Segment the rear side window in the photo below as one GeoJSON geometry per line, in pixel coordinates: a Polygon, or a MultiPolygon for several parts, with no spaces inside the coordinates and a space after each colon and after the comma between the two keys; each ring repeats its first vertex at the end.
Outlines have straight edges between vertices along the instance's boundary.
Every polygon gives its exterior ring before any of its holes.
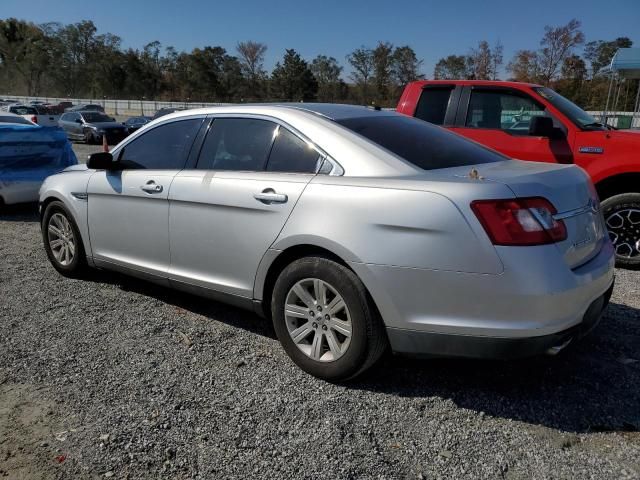
{"type": "Polygon", "coordinates": [[[215,119],[207,135],[198,160],[197,169],[214,170],[253,171],[263,171],[277,131],[278,125],[270,121],[247,118],[220,118],[215,119]]]}
{"type": "Polygon", "coordinates": [[[363,117],[338,120],[338,123],[388,150],[407,161],[420,168],[426,170],[487,163],[508,159],[497,152],[481,146],[447,130],[417,119],[401,115],[384,115],[363,117]]]}
{"type": "Polygon", "coordinates": [[[267,165],[267,171],[301,173],[316,173],[320,156],[318,152],[311,146],[289,131],[286,128],[280,127],[276,136],[267,165]]]}
{"type": "Polygon", "coordinates": [[[203,119],[194,119],[180,120],[161,125],[148,131],[130,142],[120,151],[119,158],[125,168],[130,169],[165,169],[176,170],[184,168],[189,152],[203,119]]]}
{"type": "Polygon", "coordinates": [[[415,117],[428,122],[438,125],[443,125],[453,88],[451,87],[431,87],[423,90],[416,108],[415,117]]]}

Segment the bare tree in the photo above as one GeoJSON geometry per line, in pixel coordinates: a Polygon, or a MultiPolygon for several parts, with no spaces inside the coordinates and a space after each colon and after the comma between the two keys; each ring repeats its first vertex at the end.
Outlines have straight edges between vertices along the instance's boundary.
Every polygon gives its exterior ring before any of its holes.
{"type": "Polygon", "coordinates": [[[538,82],[540,77],[540,60],[537,52],[530,50],[518,50],[507,66],[507,71],[511,72],[511,78],[516,81],[525,82],[538,82]]]}
{"type": "Polygon", "coordinates": [[[246,75],[250,78],[256,79],[264,75],[263,64],[265,54],[267,50],[267,46],[263,43],[252,41],[247,41],[245,42],[239,42],[236,47],[236,50],[240,57],[240,61],[244,70],[246,75]]]}
{"type": "Polygon", "coordinates": [[[546,26],[544,36],[540,43],[542,47],[538,54],[540,69],[540,79],[546,86],[559,75],[561,67],[566,58],[570,56],[573,48],[584,42],[584,35],[580,29],[581,24],[577,19],[573,19],[564,26],[556,27],[546,26]]]}
{"type": "Polygon", "coordinates": [[[374,71],[373,55],[371,50],[363,46],[355,50],[346,57],[353,70],[350,76],[360,91],[360,98],[363,103],[367,103],[369,96],[369,87],[374,71]]]}
{"type": "Polygon", "coordinates": [[[499,73],[500,68],[503,62],[503,47],[502,43],[498,40],[495,44],[493,48],[491,57],[493,74],[492,79],[494,80],[498,79],[499,73]]]}

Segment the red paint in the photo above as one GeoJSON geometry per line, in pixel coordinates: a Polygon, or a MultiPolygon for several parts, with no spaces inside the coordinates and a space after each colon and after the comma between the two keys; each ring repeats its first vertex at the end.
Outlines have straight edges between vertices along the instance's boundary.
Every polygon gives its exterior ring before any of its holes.
{"type": "Polygon", "coordinates": [[[512,158],[524,160],[563,163],[574,163],[587,171],[596,185],[604,180],[620,174],[640,173],[640,131],[604,131],[582,130],[567,118],[542,96],[532,89],[540,85],[514,82],[467,80],[414,81],[406,86],[396,109],[399,112],[413,117],[419,100],[424,87],[441,85],[499,87],[514,89],[532,98],[543,106],[566,128],[567,134],[565,139],[553,140],[544,137],[522,136],[515,136],[498,129],[468,128],[461,126],[444,126],[452,131],[499,151],[512,158]],[[580,153],[580,147],[594,147],[603,149],[602,153],[580,153]]]}

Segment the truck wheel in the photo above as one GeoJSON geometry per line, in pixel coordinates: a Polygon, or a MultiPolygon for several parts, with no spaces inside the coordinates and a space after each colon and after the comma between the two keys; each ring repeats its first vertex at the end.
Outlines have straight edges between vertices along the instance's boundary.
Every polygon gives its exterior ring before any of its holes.
{"type": "Polygon", "coordinates": [[[93,144],[94,143],[94,139],[93,134],[90,130],[86,130],[84,133],[84,140],[87,145],[93,144]]]}
{"type": "Polygon", "coordinates": [[[640,193],[624,193],[607,198],[601,203],[606,225],[616,253],[616,266],[621,268],[636,269],[640,269],[640,193]]]}
{"type": "Polygon", "coordinates": [[[321,257],[304,257],[288,265],[280,274],[274,287],[271,305],[273,322],[277,336],[290,358],[305,372],[328,381],[337,382],[354,378],[374,364],[384,352],[388,343],[384,327],[371,298],[360,280],[350,269],[330,259],[321,257]]]}

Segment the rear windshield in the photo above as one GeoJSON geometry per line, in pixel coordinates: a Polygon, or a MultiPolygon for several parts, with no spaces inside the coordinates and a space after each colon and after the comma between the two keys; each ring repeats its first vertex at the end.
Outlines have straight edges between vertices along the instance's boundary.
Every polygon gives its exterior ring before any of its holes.
{"type": "Polygon", "coordinates": [[[82,112],[83,119],[87,122],[108,122],[112,121],[112,119],[106,115],[100,112],[82,112]]]}
{"type": "Polygon", "coordinates": [[[10,112],[13,113],[20,115],[36,115],[38,114],[35,108],[34,107],[22,106],[17,106],[13,107],[10,107],[10,112]]]}
{"type": "Polygon", "coordinates": [[[0,114],[0,123],[5,123],[22,124],[33,125],[33,123],[28,120],[24,119],[23,117],[15,116],[1,116],[0,114]]]}
{"type": "Polygon", "coordinates": [[[383,147],[405,160],[422,169],[427,170],[487,163],[502,161],[507,158],[499,153],[474,143],[444,129],[433,125],[421,120],[401,115],[373,116],[337,120],[338,123],[383,147]]]}

